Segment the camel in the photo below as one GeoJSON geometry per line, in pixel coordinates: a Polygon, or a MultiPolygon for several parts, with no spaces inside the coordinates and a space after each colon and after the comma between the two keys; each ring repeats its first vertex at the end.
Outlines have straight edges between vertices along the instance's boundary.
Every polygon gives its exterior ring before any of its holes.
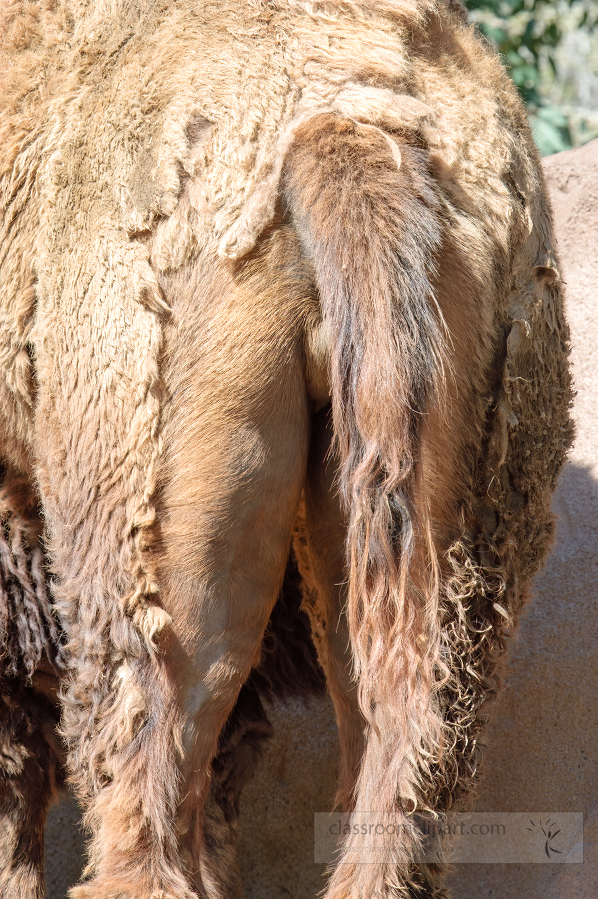
{"type": "Polygon", "coordinates": [[[498,688],[506,643],[551,541],[550,498],[571,440],[568,340],[549,208],[537,155],[521,103],[495,55],[465,22],[460,4],[428,0],[111,1],[5,0],[0,7],[0,214],[1,704],[0,891],[8,897],[43,898],[43,823],[48,805],[67,779],[78,796],[89,835],[88,866],[71,899],[231,899],[242,894],[235,857],[239,793],[270,730],[262,698],[328,688],[336,708],[341,766],[337,802],[351,813],[394,817],[402,836],[385,838],[376,864],[362,864],[360,838],[350,833],[340,847],[325,899],[444,897],[443,857],[426,862],[422,821],[466,806],[478,763],[477,741],[498,688]]]}

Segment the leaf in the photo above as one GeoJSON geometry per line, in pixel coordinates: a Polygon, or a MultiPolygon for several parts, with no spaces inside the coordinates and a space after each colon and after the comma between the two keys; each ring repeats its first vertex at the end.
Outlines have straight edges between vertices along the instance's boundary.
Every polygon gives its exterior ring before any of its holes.
{"type": "Polygon", "coordinates": [[[567,121],[562,114],[550,107],[540,108],[535,114],[530,115],[530,122],[536,145],[543,156],[549,155],[572,148],[571,135],[567,124],[559,126],[558,122],[567,121]],[[550,115],[553,111],[560,118],[554,118],[551,122],[550,115]]]}

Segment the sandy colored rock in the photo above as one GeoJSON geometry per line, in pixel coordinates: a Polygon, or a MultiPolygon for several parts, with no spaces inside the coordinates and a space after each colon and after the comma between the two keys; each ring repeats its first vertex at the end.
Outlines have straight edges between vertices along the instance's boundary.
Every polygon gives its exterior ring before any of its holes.
{"type": "MultiPolygon", "coordinates": [[[[488,732],[484,771],[475,810],[487,812],[510,811],[544,812],[556,816],[559,812],[584,811],[584,865],[459,865],[451,882],[455,899],[522,899],[590,899],[598,894],[598,655],[598,417],[595,412],[598,389],[598,149],[597,142],[545,160],[545,169],[552,197],[564,276],[568,289],[568,314],[572,332],[572,358],[577,392],[575,412],[577,439],[553,502],[559,521],[555,549],[540,579],[511,650],[507,683],[488,732]]],[[[258,773],[243,797],[243,834],[241,856],[247,899],[311,899],[323,888],[324,867],[313,863],[313,813],[331,808],[336,776],[335,724],[328,700],[272,708],[271,717],[276,730],[258,773]]],[[[47,829],[48,899],[62,899],[79,872],[82,841],[73,804],[66,799],[53,809],[47,829]]]]}

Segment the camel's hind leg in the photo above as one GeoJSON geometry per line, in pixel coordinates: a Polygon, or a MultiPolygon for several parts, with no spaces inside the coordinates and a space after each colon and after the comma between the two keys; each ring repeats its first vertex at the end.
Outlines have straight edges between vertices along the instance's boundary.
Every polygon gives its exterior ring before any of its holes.
{"type": "MultiPolygon", "coordinates": [[[[168,348],[165,376],[171,393],[165,412],[163,473],[158,503],[157,571],[163,605],[173,620],[174,638],[169,663],[186,723],[183,734],[183,800],[179,817],[182,854],[194,885],[209,896],[231,899],[240,892],[228,844],[235,837],[227,823],[226,783],[203,807],[210,788],[210,768],[224,727],[253,666],[258,662],[264,632],[283,580],[292,528],[304,479],[309,437],[309,405],[304,381],[300,297],[294,294],[293,282],[280,284],[285,269],[269,267],[288,251],[277,244],[285,237],[276,233],[264,242],[255,266],[249,261],[241,279],[233,280],[226,270],[197,267],[189,278],[166,286],[175,312],[167,334],[168,348]]],[[[235,749],[231,777],[244,779],[243,760],[235,749]]],[[[220,749],[225,751],[227,738],[235,736],[235,721],[231,730],[223,734],[220,749]]],[[[219,778],[218,759],[212,774],[212,784],[219,778]]]]}
{"type": "Polygon", "coordinates": [[[337,797],[337,804],[348,811],[354,804],[354,790],[363,754],[365,721],[358,705],[357,685],[352,675],[352,655],[345,606],[347,597],[346,584],[345,545],[346,529],[335,484],[336,470],[334,459],[331,454],[332,432],[329,407],[314,416],[303,508],[297,522],[294,545],[299,567],[303,578],[304,605],[311,618],[313,635],[335,709],[338,727],[341,753],[341,767],[337,797]]]}
{"type": "Polygon", "coordinates": [[[15,677],[1,677],[0,682],[0,895],[6,899],[45,899],[45,886],[43,864],[45,818],[52,796],[63,781],[59,741],[55,730],[58,717],[56,705],[15,677]]]}
{"type": "Polygon", "coordinates": [[[70,672],[64,692],[62,724],[69,750],[69,769],[91,833],[88,880],[70,892],[79,899],[192,899],[191,880],[211,897],[223,894],[207,866],[201,814],[219,735],[260,652],[263,634],[281,585],[304,475],[309,437],[309,412],[303,355],[304,300],[311,286],[301,283],[302,262],[293,233],[281,227],[262,239],[260,249],[237,266],[203,258],[163,279],[164,294],[173,312],[161,322],[128,293],[127,279],[92,278],[94,290],[110,289],[111,303],[104,303],[77,282],[68,301],[77,305],[76,323],[91,306],[102,340],[92,347],[61,320],[36,351],[41,372],[36,422],[41,491],[54,576],[54,598],[66,632],[70,672]],[[125,310],[121,318],[110,315],[113,308],[125,310]]]}

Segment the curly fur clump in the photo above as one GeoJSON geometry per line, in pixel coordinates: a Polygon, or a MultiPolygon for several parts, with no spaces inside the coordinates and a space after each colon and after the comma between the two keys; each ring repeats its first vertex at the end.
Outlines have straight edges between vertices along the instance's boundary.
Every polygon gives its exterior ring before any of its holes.
{"type": "Polygon", "coordinates": [[[442,762],[438,768],[435,779],[436,794],[428,799],[431,807],[451,811],[467,805],[468,795],[476,774],[479,758],[477,739],[485,722],[485,709],[499,689],[498,671],[506,646],[506,633],[513,625],[512,617],[505,605],[506,585],[501,567],[481,566],[472,548],[459,541],[449,549],[446,559],[452,573],[447,582],[444,600],[440,613],[443,658],[448,674],[440,689],[439,698],[445,724],[446,740],[442,762]]]}
{"type": "Polygon", "coordinates": [[[25,675],[31,677],[42,661],[47,660],[59,670],[64,666],[60,630],[56,618],[47,584],[46,557],[42,539],[42,525],[37,513],[37,502],[26,480],[0,470],[0,668],[9,676],[25,675]]]}

